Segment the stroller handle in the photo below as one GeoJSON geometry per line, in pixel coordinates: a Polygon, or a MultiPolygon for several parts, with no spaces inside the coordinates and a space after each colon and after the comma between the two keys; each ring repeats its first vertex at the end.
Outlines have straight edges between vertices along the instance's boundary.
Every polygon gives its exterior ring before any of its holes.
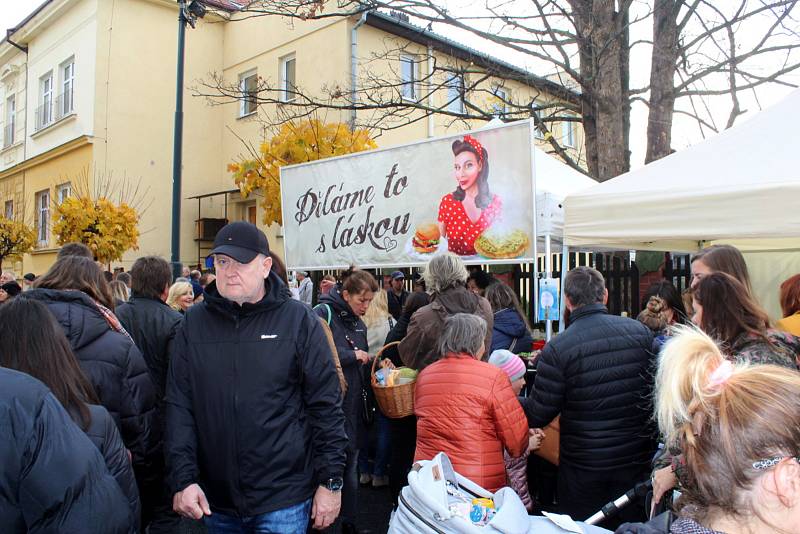
{"type": "Polygon", "coordinates": [[[617,514],[621,509],[627,505],[637,497],[644,497],[652,488],[652,479],[647,480],[639,483],[615,500],[604,505],[601,510],[585,520],[585,524],[595,525],[604,520],[617,514]]]}

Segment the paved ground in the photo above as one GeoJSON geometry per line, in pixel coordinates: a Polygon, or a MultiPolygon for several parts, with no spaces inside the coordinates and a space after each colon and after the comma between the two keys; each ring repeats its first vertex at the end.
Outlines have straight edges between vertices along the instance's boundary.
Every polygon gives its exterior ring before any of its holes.
{"type": "Polygon", "coordinates": [[[362,486],[359,491],[359,504],[357,526],[363,534],[384,534],[387,532],[390,513],[392,508],[388,488],[373,488],[370,486],[362,486]]]}

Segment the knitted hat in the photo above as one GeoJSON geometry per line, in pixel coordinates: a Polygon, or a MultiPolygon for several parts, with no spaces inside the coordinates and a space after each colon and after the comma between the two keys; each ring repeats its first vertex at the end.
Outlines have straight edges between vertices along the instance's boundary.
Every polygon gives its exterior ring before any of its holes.
{"type": "Polygon", "coordinates": [[[22,289],[18,283],[14,281],[10,281],[0,286],[0,289],[3,289],[9,296],[13,297],[18,295],[21,293],[22,289]]]}
{"type": "Polygon", "coordinates": [[[520,357],[507,350],[500,349],[493,351],[489,359],[489,363],[503,370],[509,377],[512,382],[525,376],[526,371],[526,367],[521,358],[520,357]]]}

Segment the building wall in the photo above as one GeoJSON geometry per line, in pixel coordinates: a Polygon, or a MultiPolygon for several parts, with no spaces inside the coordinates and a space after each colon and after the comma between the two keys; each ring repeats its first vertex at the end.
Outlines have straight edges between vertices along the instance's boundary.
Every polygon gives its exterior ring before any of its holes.
{"type": "Polygon", "coordinates": [[[29,159],[22,165],[23,169],[10,178],[24,183],[25,219],[33,228],[38,228],[38,219],[35,201],[37,193],[47,190],[50,194],[50,223],[47,229],[47,241],[39,245],[33,253],[24,255],[21,272],[33,272],[38,275],[46,271],[54,261],[59,247],[51,230],[55,212],[58,186],[72,179],[72,187],[77,187],[79,182],[85,175],[86,170],[91,166],[93,147],[88,137],[83,136],[35,158],[29,159]]]}
{"type": "Polygon", "coordinates": [[[98,44],[96,40],[98,0],[78,0],[64,3],[72,7],[62,10],[56,15],[46,10],[42,15],[43,20],[28,44],[28,67],[27,116],[26,129],[28,136],[27,157],[32,158],[81,135],[92,135],[95,97],[95,67],[98,44]],[[61,67],[68,58],[74,58],[75,71],[74,84],[74,113],[38,131],[36,127],[36,112],[41,104],[40,78],[51,71],[54,80],[53,105],[55,109],[57,97],[62,94],[62,80],[61,67]]]}
{"type": "Polygon", "coordinates": [[[24,157],[26,98],[26,72],[27,58],[23,52],[10,46],[8,50],[0,59],[0,101],[0,107],[2,111],[0,118],[2,122],[0,153],[0,172],[22,161],[24,157]],[[7,104],[10,96],[14,96],[14,106],[13,139],[7,147],[5,139],[8,115],[7,104]]]}
{"type": "MultiPolygon", "coordinates": [[[[119,264],[129,269],[136,257],[152,254],[170,258],[173,147],[177,54],[177,6],[174,2],[141,0],[116,0],[102,3],[98,15],[102,23],[98,25],[97,86],[94,167],[98,179],[109,180],[130,190],[126,200],[140,211],[140,250],[127,252],[119,264]]],[[[231,186],[222,180],[221,143],[223,129],[221,108],[208,105],[204,98],[192,98],[192,87],[211,71],[222,69],[223,24],[216,20],[200,20],[195,29],[186,28],[184,102],[181,232],[181,262],[196,263],[195,230],[196,209],[188,197],[231,186]]]]}

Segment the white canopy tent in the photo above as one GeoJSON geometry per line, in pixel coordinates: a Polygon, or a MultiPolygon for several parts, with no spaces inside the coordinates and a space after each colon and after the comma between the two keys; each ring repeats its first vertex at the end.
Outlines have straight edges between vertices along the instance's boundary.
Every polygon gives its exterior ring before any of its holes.
{"type": "Polygon", "coordinates": [[[774,278],[800,271],[800,137],[797,129],[800,122],[800,91],[795,91],[782,101],[715,137],[584,191],[568,195],[565,204],[566,212],[564,234],[566,244],[576,247],[676,251],[692,252],[714,243],[729,243],[741,248],[750,265],[755,290],[772,315],[776,315],[777,290],[774,284],[774,278]],[[771,280],[768,287],[764,281],[767,274],[771,280]],[[779,264],[783,273],[774,272],[779,264]]]}
{"type": "Polygon", "coordinates": [[[800,135],[800,91],[795,91],[781,102],[715,137],[584,191],[569,195],[566,201],[565,240],[571,246],[599,246],[618,249],[696,251],[705,244],[730,242],[746,250],[800,250],[800,135]]]}

